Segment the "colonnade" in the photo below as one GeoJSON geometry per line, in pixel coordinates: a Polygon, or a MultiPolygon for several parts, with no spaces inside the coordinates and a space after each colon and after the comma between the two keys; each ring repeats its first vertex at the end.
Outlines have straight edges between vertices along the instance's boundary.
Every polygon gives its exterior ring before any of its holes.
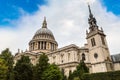
{"type": "Polygon", "coordinates": [[[57,46],[55,43],[43,41],[39,41],[37,42],[31,42],[30,45],[30,51],[35,50],[49,50],[53,51],[56,50],[57,46]]]}
{"type": "Polygon", "coordinates": [[[47,46],[45,41],[39,41],[37,46],[39,47],[36,49],[46,49],[46,45],[47,46]]]}

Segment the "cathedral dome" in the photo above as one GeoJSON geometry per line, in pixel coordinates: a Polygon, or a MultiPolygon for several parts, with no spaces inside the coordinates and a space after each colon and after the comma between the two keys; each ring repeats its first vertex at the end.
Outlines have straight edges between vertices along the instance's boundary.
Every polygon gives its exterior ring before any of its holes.
{"type": "Polygon", "coordinates": [[[52,32],[50,32],[52,31],[47,28],[41,28],[38,30],[37,31],[34,36],[33,39],[45,39],[43,38],[50,39],[50,37],[53,41],[54,40],[54,36],[52,32]]]}
{"type": "Polygon", "coordinates": [[[53,33],[48,29],[46,28],[42,28],[38,30],[35,34],[36,35],[45,34],[52,35],[53,37],[53,33]]]}
{"type": "Polygon", "coordinates": [[[47,26],[46,18],[45,17],[42,25],[42,28],[38,29],[40,30],[37,30],[32,39],[29,43],[29,50],[32,51],[41,52],[45,52],[46,53],[47,52],[56,50],[58,45],[56,41],[55,40],[53,33],[52,34],[51,30],[48,29],[47,26]]]}
{"type": "Polygon", "coordinates": [[[39,39],[39,40],[43,39],[46,40],[44,39],[49,40],[53,40],[54,42],[55,39],[53,33],[51,32],[52,31],[47,28],[47,23],[45,18],[42,25],[42,26],[43,27],[38,30],[37,31],[34,36],[33,38],[34,40],[39,39]]]}

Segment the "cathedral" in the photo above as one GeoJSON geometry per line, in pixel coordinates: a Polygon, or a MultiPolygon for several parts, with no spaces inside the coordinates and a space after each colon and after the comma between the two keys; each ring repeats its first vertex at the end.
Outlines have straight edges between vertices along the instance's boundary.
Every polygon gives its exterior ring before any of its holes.
{"type": "Polygon", "coordinates": [[[25,51],[25,52],[18,50],[18,51],[14,57],[14,61],[15,63],[20,59],[22,55],[27,56],[29,56],[30,59],[32,64],[34,65],[36,64],[38,60],[40,55],[43,53],[44,53],[48,56],[49,60],[49,63],[54,63],[59,66],[59,67],[62,71],[63,69],[66,76],[67,75],[68,76],[70,71],[74,72],[73,71],[77,68],[75,67],[79,64],[80,60],[83,60],[89,69],[90,74],[91,73],[106,72],[116,70],[120,70],[120,55],[110,55],[109,48],[107,44],[106,36],[102,28],[100,28],[97,24],[97,22],[91,11],[90,6],[91,5],[88,5],[89,11],[89,17],[88,19],[89,29],[90,30],[86,31],[86,36],[87,44],[84,45],[84,47],[78,47],[77,45],[73,44],[68,45],[60,48],[58,48],[58,44],[56,40],[55,39],[54,34],[48,28],[46,19],[45,17],[42,26],[39,30],[37,30],[32,39],[29,43],[29,50],[25,51]]]}

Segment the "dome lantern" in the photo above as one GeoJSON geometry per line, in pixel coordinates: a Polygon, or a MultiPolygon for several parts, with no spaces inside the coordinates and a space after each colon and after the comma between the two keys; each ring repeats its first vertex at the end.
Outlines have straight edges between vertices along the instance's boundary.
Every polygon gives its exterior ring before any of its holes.
{"type": "Polygon", "coordinates": [[[46,17],[44,17],[44,22],[43,20],[42,28],[47,28],[47,24],[46,17]]]}

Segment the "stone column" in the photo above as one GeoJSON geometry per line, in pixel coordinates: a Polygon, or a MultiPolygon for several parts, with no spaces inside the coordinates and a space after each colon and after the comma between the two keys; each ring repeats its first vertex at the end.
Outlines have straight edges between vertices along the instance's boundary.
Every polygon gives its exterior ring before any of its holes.
{"type": "Polygon", "coordinates": [[[38,48],[38,42],[36,40],[35,45],[35,50],[39,49],[38,48]]]}
{"type": "Polygon", "coordinates": [[[46,43],[46,48],[48,51],[48,47],[49,43],[47,41],[46,43]]]}
{"type": "Polygon", "coordinates": [[[40,49],[42,49],[42,42],[40,40],[40,49]]]}
{"type": "Polygon", "coordinates": [[[33,46],[31,42],[31,50],[33,50],[33,46]]]}
{"type": "Polygon", "coordinates": [[[56,50],[56,44],[54,44],[54,50],[56,50]]]}
{"type": "Polygon", "coordinates": [[[31,52],[31,44],[30,42],[29,49],[31,52]]]}
{"type": "Polygon", "coordinates": [[[43,50],[45,45],[43,41],[43,43],[43,50]]]}
{"type": "Polygon", "coordinates": [[[51,45],[49,41],[49,50],[51,50],[51,45]]]}
{"type": "Polygon", "coordinates": [[[56,44],[54,44],[54,50],[56,50],[56,44]]]}
{"type": "Polygon", "coordinates": [[[32,43],[32,47],[34,51],[34,43],[32,43]]]}
{"type": "Polygon", "coordinates": [[[52,49],[52,42],[51,44],[51,51],[52,49]]]}
{"type": "Polygon", "coordinates": [[[52,47],[53,49],[52,50],[54,51],[54,44],[52,42],[52,47]]]}
{"type": "Polygon", "coordinates": [[[35,41],[33,44],[33,47],[34,45],[33,50],[35,50],[35,41]]]}
{"type": "Polygon", "coordinates": [[[31,45],[33,51],[33,43],[31,43],[32,47],[31,45]]]}

